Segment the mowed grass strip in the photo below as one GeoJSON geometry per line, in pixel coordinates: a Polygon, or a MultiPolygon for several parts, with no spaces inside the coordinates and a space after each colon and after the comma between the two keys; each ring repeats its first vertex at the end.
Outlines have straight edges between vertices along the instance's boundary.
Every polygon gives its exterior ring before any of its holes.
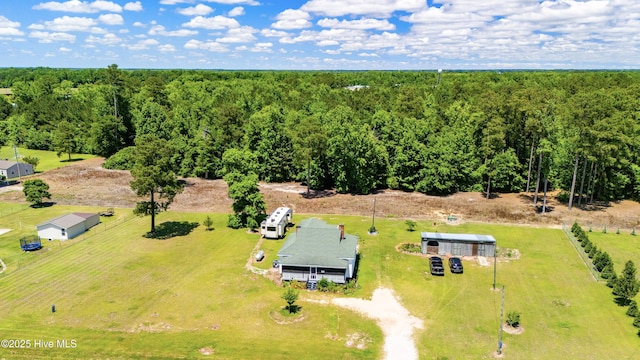
{"type": "MultiPolygon", "coordinates": [[[[299,322],[282,325],[272,320],[270,314],[278,311],[286,304],[280,297],[283,290],[263,277],[246,271],[245,264],[258,239],[258,235],[227,229],[223,225],[227,215],[215,215],[216,230],[208,232],[201,226],[195,227],[189,234],[162,240],[144,238],[150,218],[135,218],[101,234],[97,234],[1,278],[0,332],[17,338],[34,337],[45,339],[75,338],[79,346],[74,349],[47,349],[15,350],[0,356],[31,358],[35,357],[124,358],[192,358],[200,356],[199,348],[213,348],[217,358],[236,359],[254,357],[258,351],[276,359],[303,358],[377,358],[382,348],[382,334],[373,322],[349,311],[321,304],[304,302],[304,292],[300,301],[303,311],[299,322]],[[345,347],[347,336],[357,332],[368,340],[365,348],[345,347]],[[53,315],[49,308],[54,302],[58,311],[53,315]]],[[[158,217],[158,224],[169,221],[178,226],[191,226],[202,221],[204,215],[164,213],[158,217]]]]}
{"type": "MultiPolygon", "coordinates": [[[[28,149],[19,147],[16,148],[20,162],[23,162],[21,157],[35,157],[39,159],[39,162],[35,169],[36,173],[58,168],[63,167],[70,164],[68,154],[62,154],[59,158],[56,153],[57,152],[49,151],[28,149]]],[[[7,159],[10,161],[15,161],[15,154],[13,146],[0,146],[0,159],[7,159]]],[[[71,158],[71,162],[97,157],[95,155],[85,154],[72,154],[71,158]]]]}

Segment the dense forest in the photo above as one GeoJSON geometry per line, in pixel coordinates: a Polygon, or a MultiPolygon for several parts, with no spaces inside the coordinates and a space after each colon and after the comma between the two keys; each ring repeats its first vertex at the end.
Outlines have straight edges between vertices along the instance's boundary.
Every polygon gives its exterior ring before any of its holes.
{"type": "Polygon", "coordinates": [[[570,201],[587,202],[595,200],[640,199],[640,71],[477,71],[473,72],[397,71],[330,72],[272,71],[125,70],[113,65],[103,69],[0,68],[0,87],[11,88],[12,95],[0,97],[0,144],[55,151],[60,154],[91,153],[108,158],[106,167],[129,168],[129,157],[135,139],[147,134],[170,141],[173,167],[178,175],[220,179],[228,171],[253,172],[262,180],[270,182],[301,181],[316,189],[334,188],[337,192],[364,194],[387,188],[441,195],[464,191],[505,192],[561,189],[570,201]]]}

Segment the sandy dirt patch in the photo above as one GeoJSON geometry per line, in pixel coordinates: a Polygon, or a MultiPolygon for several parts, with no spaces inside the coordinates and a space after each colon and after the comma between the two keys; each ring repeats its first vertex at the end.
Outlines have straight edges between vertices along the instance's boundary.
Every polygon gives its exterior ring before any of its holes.
{"type": "Polygon", "coordinates": [[[11,231],[13,229],[0,229],[0,235],[2,235],[11,231]]]}
{"type": "MultiPolygon", "coordinates": [[[[292,208],[295,213],[312,214],[341,214],[371,216],[374,197],[376,201],[376,217],[410,219],[417,221],[428,221],[438,224],[458,224],[468,222],[485,222],[558,227],[565,221],[569,226],[575,221],[586,227],[600,230],[604,225],[611,229],[620,228],[628,232],[634,227],[640,228],[640,203],[632,201],[624,201],[577,206],[570,210],[555,198],[556,193],[552,193],[547,201],[549,212],[540,214],[532,204],[533,194],[527,193],[496,194],[489,200],[480,192],[459,193],[448,196],[436,196],[385,189],[369,195],[338,194],[333,190],[312,191],[310,197],[306,197],[306,186],[296,183],[260,183],[260,190],[264,197],[268,212],[282,205],[292,208]]],[[[65,167],[34,175],[49,184],[53,202],[66,205],[84,205],[123,208],[133,208],[140,199],[130,188],[131,174],[127,171],[102,169],[103,158],[94,158],[72,163],[65,167]]],[[[222,179],[212,180],[196,178],[184,178],[186,185],[183,193],[177,195],[170,209],[176,211],[230,213],[232,201],[228,195],[228,187],[222,179]]],[[[0,188],[0,201],[25,203],[25,198],[20,184],[0,188]]]]}
{"type": "Polygon", "coordinates": [[[414,329],[423,329],[423,321],[411,315],[400,303],[393,293],[391,289],[385,288],[378,288],[374,292],[371,300],[358,299],[354,298],[337,298],[332,300],[333,304],[358,312],[376,321],[382,330],[385,337],[384,345],[385,359],[401,359],[405,360],[418,359],[418,353],[413,338],[413,333],[414,329]]]}

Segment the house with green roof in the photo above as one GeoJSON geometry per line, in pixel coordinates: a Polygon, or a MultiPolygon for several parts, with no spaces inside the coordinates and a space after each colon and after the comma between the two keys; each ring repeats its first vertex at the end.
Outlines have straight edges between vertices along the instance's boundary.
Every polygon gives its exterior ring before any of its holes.
{"type": "Polygon", "coordinates": [[[356,259],[358,244],[358,237],[344,232],[344,225],[331,225],[319,219],[304,219],[288,236],[279,253],[280,273],[283,281],[302,281],[310,283],[315,283],[323,278],[336,283],[342,284],[355,277],[356,259]]]}

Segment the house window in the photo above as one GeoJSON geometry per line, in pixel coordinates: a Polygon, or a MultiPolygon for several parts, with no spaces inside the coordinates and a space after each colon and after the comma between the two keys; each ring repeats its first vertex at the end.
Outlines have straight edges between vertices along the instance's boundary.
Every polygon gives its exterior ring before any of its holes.
{"type": "Polygon", "coordinates": [[[267,226],[267,231],[276,231],[276,227],[270,227],[272,226],[268,227],[267,226]]]}
{"type": "Polygon", "coordinates": [[[66,230],[65,229],[61,229],[61,234],[62,236],[66,236],[66,230]]]}

